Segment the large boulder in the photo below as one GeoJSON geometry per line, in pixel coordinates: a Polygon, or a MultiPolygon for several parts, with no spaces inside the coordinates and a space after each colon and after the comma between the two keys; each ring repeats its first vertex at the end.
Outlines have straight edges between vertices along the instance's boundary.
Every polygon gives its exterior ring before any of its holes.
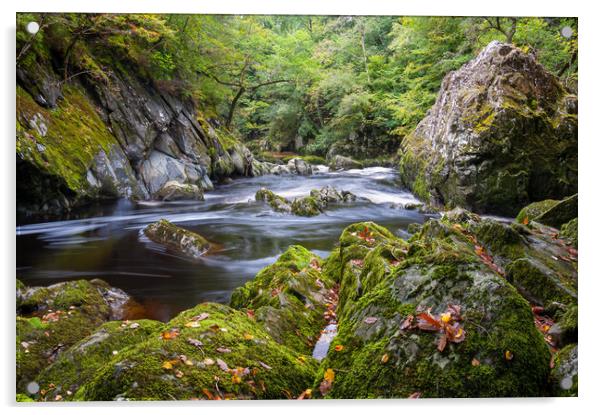
{"type": "Polygon", "coordinates": [[[304,160],[300,158],[293,158],[287,162],[287,167],[291,173],[306,176],[312,174],[312,169],[311,165],[304,160]]]}
{"type": "Polygon", "coordinates": [[[27,287],[18,283],[17,291],[16,346],[16,371],[17,391],[24,392],[26,385],[34,380],[41,370],[55,361],[73,344],[92,333],[98,326],[107,321],[123,317],[126,308],[131,300],[123,291],[112,287],[100,280],[79,280],[59,283],[46,287],[27,287]]]}
{"type": "Polygon", "coordinates": [[[173,251],[184,255],[193,259],[199,259],[208,252],[211,247],[210,243],[203,237],[195,233],[175,225],[165,219],[161,219],[160,221],[150,224],[144,229],[144,233],[148,238],[154,242],[162,245],[173,251]]]}
{"type": "Polygon", "coordinates": [[[284,198],[274,193],[268,189],[263,187],[258,191],[256,192],[255,199],[258,201],[262,201],[269,204],[272,209],[277,212],[287,213],[291,213],[291,207],[289,202],[284,198]]]}
{"type": "MultiPolygon", "coordinates": [[[[265,328],[248,313],[236,310],[224,305],[209,303],[203,303],[178,315],[164,326],[161,332],[152,333],[142,341],[121,350],[96,370],[92,378],[83,383],[73,396],[75,400],[179,400],[202,399],[283,399],[297,397],[312,383],[317,365],[310,358],[276,342],[265,328]]],[[[59,376],[54,383],[65,384],[59,376]]]]}
{"type": "Polygon", "coordinates": [[[555,77],[544,69],[532,56],[511,45],[493,41],[475,58],[456,71],[449,73],[444,79],[436,102],[414,132],[405,137],[400,148],[400,170],[403,182],[423,199],[438,204],[463,206],[473,210],[515,215],[520,208],[531,201],[562,198],[577,192],[577,98],[566,91],[555,77]]]}
{"type": "Polygon", "coordinates": [[[316,379],[326,397],[347,398],[407,397],[417,395],[426,397],[543,396],[549,389],[548,382],[550,355],[542,334],[535,327],[530,305],[490,262],[484,259],[475,248],[474,235],[465,229],[466,224],[455,224],[442,220],[430,220],[407,243],[384,228],[372,223],[355,224],[345,229],[340,239],[340,248],[335,249],[323,267],[323,274],[340,281],[339,302],[337,309],[338,330],[316,379]]]}

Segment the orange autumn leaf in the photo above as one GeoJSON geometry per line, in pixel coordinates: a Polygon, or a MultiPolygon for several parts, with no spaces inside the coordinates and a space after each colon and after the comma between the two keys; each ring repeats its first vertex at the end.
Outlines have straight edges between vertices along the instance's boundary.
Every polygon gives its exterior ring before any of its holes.
{"type": "Polygon", "coordinates": [[[339,352],[343,350],[344,348],[344,346],[342,345],[336,345],[334,349],[335,351],[339,352]]]}
{"type": "Polygon", "coordinates": [[[324,380],[331,383],[334,382],[335,377],[335,373],[333,369],[329,368],[325,371],[324,376],[324,380]]]}
{"type": "Polygon", "coordinates": [[[386,352],[381,358],[381,362],[384,364],[386,364],[389,360],[389,356],[386,352]]]}
{"type": "Polygon", "coordinates": [[[165,331],[161,333],[161,337],[165,340],[170,340],[175,338],[180,334],[178,329],[176,328],[165,331]]]}
{"type": "Polygon", "coordinates": [[[480,365],[480,361],[478,359],[474,358],[473,358],[471,362],[471,365],[476,367],[480,365]]]}
{"type": "Polygon", "coordinates": [[[508,350],[506,350],[504,354],[505,359],[509,361],[513,359],[514,356],[512,352],[508,350]]]}
{"type": "Polygon", "coordinates": [[[254,336],[248,333],[245,333],[243,336],[244,339],[247,340],[253,340],[254,336]]]}
{"type": "Polygon", "coordinates": [[[234,373],[231,380],[233,384],[239,384],[243,381],[242,380],[240,376],[237,375],[239,374],[234,373]]]}
{"type": "Polygon", "coordinates": [[[528,217],[525,217],[522,222],[523,225],[528,225],[530,221],[528,217]]]}
{"type": "Polygon", "coordinates": [[[169,370],[173,369],[173,364],[171,362],[167,361],[163,363],[162,366],[163,369],[169,370]]]}

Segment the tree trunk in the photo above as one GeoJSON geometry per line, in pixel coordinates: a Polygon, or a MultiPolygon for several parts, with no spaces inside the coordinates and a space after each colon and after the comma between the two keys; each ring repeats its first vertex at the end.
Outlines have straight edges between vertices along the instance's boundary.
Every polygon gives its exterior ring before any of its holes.
{"type": "Polygon", "coordinates": [[[226,128],[230,128],[231,124],[237,104],[239,100],[244,93],[245,92],[245,88],[244,87],[240,87],[240,88],[230,104],[229,110],[226,122],[226,128]]]}

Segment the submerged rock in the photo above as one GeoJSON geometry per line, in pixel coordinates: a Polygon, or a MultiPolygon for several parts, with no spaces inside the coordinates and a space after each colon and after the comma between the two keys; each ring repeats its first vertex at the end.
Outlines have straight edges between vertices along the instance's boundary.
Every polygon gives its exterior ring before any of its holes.
{"type": "Polygon", "coordinates": [[[165,201],[182,200],[204,200],[203,189],[193,184],[186,184],[173,181],[169,181],[157,192],[155,196],[165,201]]]}
{"type": "Polygon", "coordinates": [[[343,190],[339,192],[337,189],[331,186],[325,186],[318,190],[313,188],[310,192],[310,196],[315,198],[324,208],[331,204],[352,202],[357,200],[357,196],[351,192],[343,190]]]}
{"type": "Polygon", "coordinates": [[[292,213],[298,216],[305,216],[307,217],[316,216],[322,213],[323,206],[315,197],[309,196],[294,199],[291,205],[291,213],[292,213]]]}
{"type": "Polygon", "coordinates": [[[256,194],[255,197],[257,201],[263,201],[267,203],[277,212],[291,213],[298,216],[304,216],[308,217],[320,215],[330,205],[336,203],[345,203],[354,201],[358,198],[352,193],[347,191],[339,191],[331,186],[326,186],[318,190],[314,189],[310,191],[310,195],[302,197],[296,198],[291,202],[267,189],[262,187],[256,194]]]}
{"type": "Polygon", "coordinates": [[[493,41],[475,58],[456,71],[449,73],[444,79],[436,102],[414,132],[404,138],[400,151],[400,171],[403,182],[421,198],[433,204],[462,206],[478,212],[483,211],[514,216],[521,207],[533,200],[563,197],[577,192],[577,98],[567,92],[556,78],[537,63],[534,57],[511,45],[493,41]]]}
{"type": "Polygon", "coordinates": [[[201,236],[195,233],[179,227],[164,219],[148,225],[144,230],[144,234],[152,241],[165,246],[169,249],[175,252],[183,254],[194,259],[198,259],[208,252],[211,246],[209,242],[201,236]]]}

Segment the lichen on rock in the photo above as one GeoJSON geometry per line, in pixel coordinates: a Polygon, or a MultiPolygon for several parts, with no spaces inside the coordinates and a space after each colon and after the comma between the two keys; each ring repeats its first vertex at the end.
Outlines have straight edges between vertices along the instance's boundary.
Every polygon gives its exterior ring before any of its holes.
{"type": "Polygon", "coordinates": [[[577,191],[577,130],[576,97],[568,93],[556,78],[537,63],[534,57],[511,45],[493,41],[476,57],[458,70],[450,73],[444,79],[436,102],[414,131],[404,138],[400,150],[400,171],[404,184],[421,198],[433,204],[465,207],[475,211],[515,215],[520,208],[531,201],[568,196],[577,191]]]}

